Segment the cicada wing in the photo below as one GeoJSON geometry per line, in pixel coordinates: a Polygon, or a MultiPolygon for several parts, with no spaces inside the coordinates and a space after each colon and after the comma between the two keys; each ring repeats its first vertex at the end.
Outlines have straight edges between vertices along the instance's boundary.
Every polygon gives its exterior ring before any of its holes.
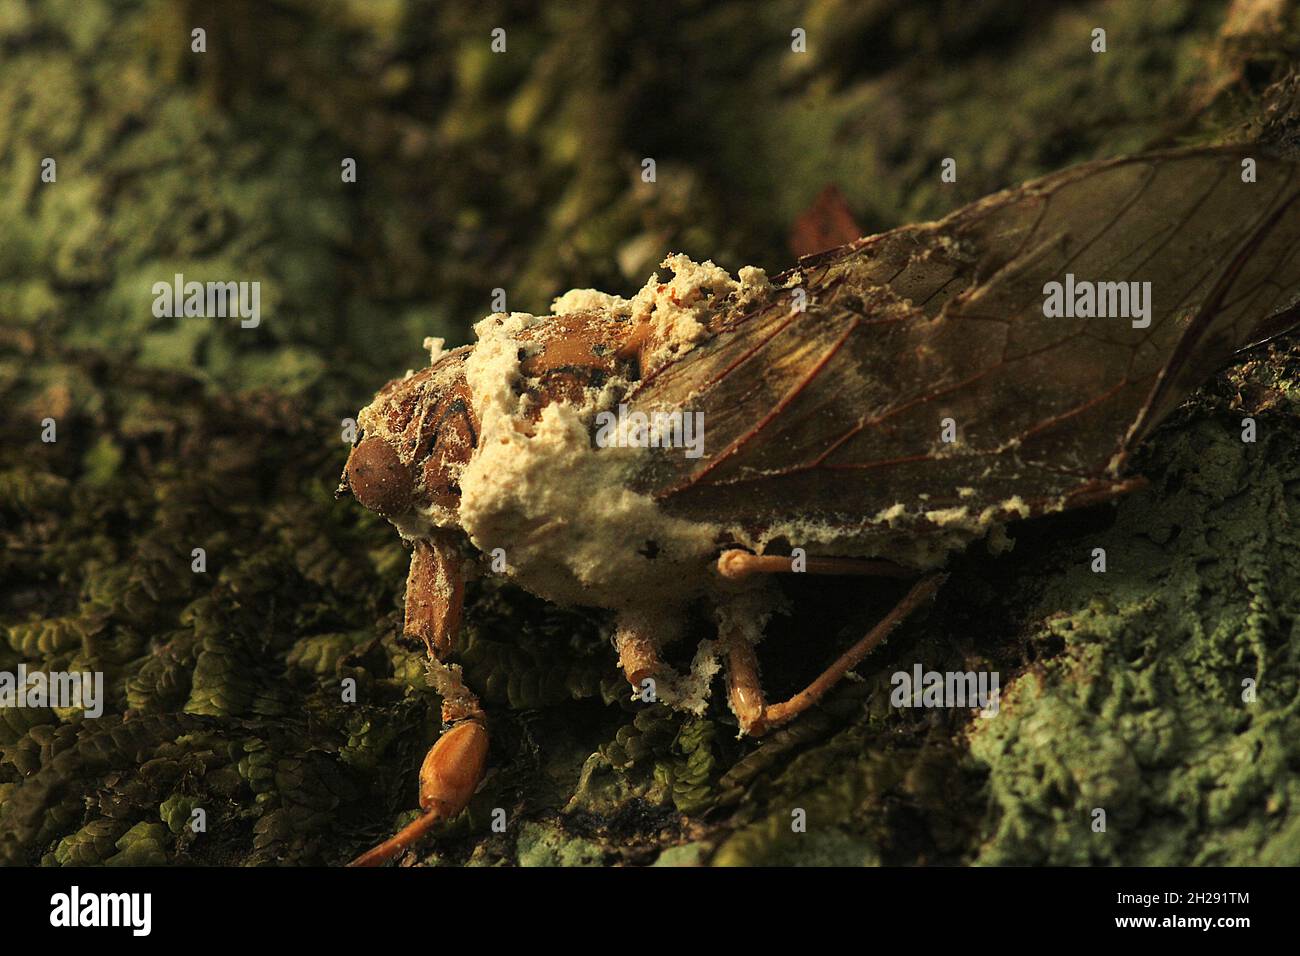
{"type": "MultiPolygon", "coordinates": [[[[638,483],[672,512],[704,519],[724,516],[752,528],[784,522],[857,524],[866,527],[901,508],[939,517],[951,510],[1027,514],[1058,508],[1116,481],[1128,451],[1203,379],[1295,305],[1300,289],[1300,178],[1295,165],[1233,148],[1168,151],[1079,166],[986,198],[934,224],[904,227],[804,261],[803,283],[719,318],[713,337],[643,381],[630,398],[640,409],[703,412],[706,451],[696,459],[668,449],[656,453],[638,483]],[[1115,315],[1045,316],[1047,283],[1067,283],[1067,275],[1098,286],[1115,315]],[[1257,160],[1257,181],[1243,182],[1243,159],[1257,160]],[[798,311],[797,288],[806,295],[806,309],[798,311]]],[[[943,526],[936,518],[912,530],[943,526]]]]}

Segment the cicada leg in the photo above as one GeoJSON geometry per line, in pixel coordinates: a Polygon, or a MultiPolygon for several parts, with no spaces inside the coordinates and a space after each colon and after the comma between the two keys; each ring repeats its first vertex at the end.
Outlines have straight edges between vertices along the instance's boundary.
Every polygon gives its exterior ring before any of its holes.
{"type": "Polygon", "coordinates": [[[419,801],[424,814],[392,837],[353,860],[350,866],[377,866],[397,857],[419,840],[437,823],[462,813],[484,776],[489,740],[485,716],[474,693],[465,686],[458,666],[446,663],[459,628],[464,592],[464,561],[450,540],[417,540],[412,556],[407,583],[404,632],[422,638],[435,664],[432,679],[443,698],[442,719],[447,728],[429,751],[421,767],[419,801]]]}
{"type": "MultiPolygon", "coordinates": [[[[812,574],[870,576],[910,579],[915,577],[916,573],[900,565],[884,560],[831,557],[807,557],[805,561],[805,572],[812,574]]],[[[780,555],[756,555],[739,549],[725,551],[718,557],[717,568],[720,575],[729,580],[737,581],[759,574],[794,573],[792,558],[780,555]]]]}
{"type": "Polygon", "coordinates": [[[633,694],[645,700],[662,700],[666,703],[671,703],[682,676],[675,668],[663,661],[659,649],[679,638],[683,634],[684,620],[678,616],[658,610],[652,613],[625,611],[618,616],[613,640],[619,657],[619,665],[631,687],[633,694]]]}
{"type": "Polygon", "coordinates": [[[657,679],[667,669],[659,654],[659,642],[655,638],[653,629],[640,619],[624,614],[618,621],[615,629],[614,642],[618,655],[618,662],[634,692],[638,690],[645,679],[657,679]]]}
{"type": "Polygon", "coordinates": [[[730,626],[720,635],[726,649],[729,704],[740,723],[742,734],[760,736],[788,722],[818,702],[842,677],[885,640],[898,625],[936,593],[945,577],[935,574],[918,580],[897,605],[873,628],[804,689],[787,700],[776,704],[767,704],[760,683],[753,638],[738,626],[730,626]]]}

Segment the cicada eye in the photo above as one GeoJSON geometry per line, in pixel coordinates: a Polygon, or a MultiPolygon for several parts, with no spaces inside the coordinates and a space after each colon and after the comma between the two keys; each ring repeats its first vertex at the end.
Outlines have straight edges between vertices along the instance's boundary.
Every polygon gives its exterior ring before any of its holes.
{"type": "Polygon", "coordinates": [[[361,441],[350,453],[346,467],[347,482],[357,500],[365,507],[385,517],[396,517],[408,512],[411,508],[414,483],[412,469],[401,461],[395,449],[384,441],[372,437],[361,441]]]}

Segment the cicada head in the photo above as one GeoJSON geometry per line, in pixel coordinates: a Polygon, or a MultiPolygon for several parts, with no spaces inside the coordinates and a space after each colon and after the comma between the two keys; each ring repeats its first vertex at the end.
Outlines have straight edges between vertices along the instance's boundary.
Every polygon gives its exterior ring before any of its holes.
{"type": "Polygon", "coordinates": [[[434,365],[388,383],[358,415],[358,436],[346,463],[339,494],[351,493],[364,507],[391,520],[406,536],[420,536],[432,527],[456,526],[460,497],[459,476],[477,446],[479,425],[465,377],[465,361],[470,349],[462,348],[446,354],[434,365]]]}
{"type": "MultiPolygon", "coordinates": [[[[365,507],[390,520],[407,539],[427,537],[434,529],[460,528],[461,475],[474,455],[480,441],[480,422],[465,372],[472,349],[467,346],[443,354],[433,365],[389,382],[357,416],[358,432],[344,471],[339,495],[350,493],[365,507]]],[[[613,374],[626,374],[629,360],[620,353],[630,324],[590,311],[551,317],[517,333],[518,356],[517,379],[513,387],[520,400],[517,427],[526,434],[543,409],[552,402],[582,404],[590,389],[602,387],[613,374]]]]}

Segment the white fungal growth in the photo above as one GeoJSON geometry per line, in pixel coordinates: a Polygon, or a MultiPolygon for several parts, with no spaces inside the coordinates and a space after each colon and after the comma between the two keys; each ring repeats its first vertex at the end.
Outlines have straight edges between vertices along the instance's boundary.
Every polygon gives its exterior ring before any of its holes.
{"type": "Polygon", "coordinates": [[[626,484],[645,448],[594,447],[591,426],[595,412],[608,405],[624,383],[611,381],[601,390],[590,390],[582,404],[547,404],[536,422],[527,421],[525,399],[517,393],[521,359],[535,346],[516,337],[526,328],[545,336],[545,319],[517,313],[490,316],[474,328],[480,338],[464,368],[480,420],[479,447],[461,475],[460,525],[480,551],[505,548],[512,574],[530,591],[558,603],[627,608],[677,595],[684,601],[707,584],[702,568],[716,548],[717,527],[666,516],[651,497],[628,490],[626,484]]]}
{"type": "Polygon", "coordinates": [[[426,337],[423,341],[423,347],[429,351],[430,355],[430,366],[436,365],[441,358],[448,354],[445,348],[445,338],[439,337],[426,337]]]}
{"type": "Polygon", "coordinates": [[[924,517],[931,523],[940,527],[960,526],[966,523],[970,509],[964,506],[945,509],[938,509],[925,512],[924,517]]]}
{"type": "Polygon", "coordinates": [[[618,296],[592,289],[574,289],[554,299],[551,305],[551,315],[558,315],[587,311],[605,311],[615,315],[631,315],[631,301],[618,296]]]}
{"type": "Polygon", "coordinates": [[[652,368],[671,358],[684,354],[709,337],[708,320],[723,300],[735,293],[751,297],[771,287],[763,270],[748,266],[741,269],[741,281],[736,281],[727,271],[708,260],[698,264],[682,253],[665,257],[660,266],[672,270],[673,278],[665,284],[656,271],[630,302],[630,317],[634,323],[650,323],[655,349],[646,359],[646,368],[652,368]]]}
{"type": "MultiPolygon", "coordinates": [[[[480,421],[479,447],[461,475],[460,524],[479,550],[505,547],[513,574],[531,591],[556,602],[623,608],[663,600],[666,592],[683,602],[708,585],[707,563],[716,552],[720,526],[669,517],[651,497],[628,490],[627,482],[647,451],[636,447],[593,447],[591,426],[595,412],[612,406],[628,384],[613,378],[578,404],[550,403],[533,423],[520,395],[521,363],[546,338],[547,319],[521,313],[491,315],[474,327],[478,340],[464,368],[480,421]],[[519,339],[529,329],[529,342],[519,339]]],[[[762,295],[771,288],[764,270],[745,266],[738,280],[712,262],[697,263],[681,254],[668,256],[661,265],[674,273],[667,283],[656,272],[632,300],[591,289],[573,289],[551,302],[554,315],[595,310],[650,326],[653,349],[643,368],[684,353],[709,337],[708,320],[726,298],[762,295]]]]}
{"type": "Polygon", "coordinates": [[[465,363],[465,375],[480,422],[480,446],[484,445],[484,437],[496,428],[501,420],[512,420],[520,410],[520,400],[515,390],[520,381],[520,350],[528,354],[536,345],[518,340],[519,334],[543,321],[530,313],[496,313],[475,324],[474,330],[478,339],[465,363]]]}
{"type": "Polygon", "coordinates": [[[674,709],[693,713],[697,715],[703,714],[710,696],[713,680],[722,667],[716,642],[702,639],[697,646],[689,671],[684,674],[673,674],[659,679],[656,690],[658,699],[674,709]]]}

